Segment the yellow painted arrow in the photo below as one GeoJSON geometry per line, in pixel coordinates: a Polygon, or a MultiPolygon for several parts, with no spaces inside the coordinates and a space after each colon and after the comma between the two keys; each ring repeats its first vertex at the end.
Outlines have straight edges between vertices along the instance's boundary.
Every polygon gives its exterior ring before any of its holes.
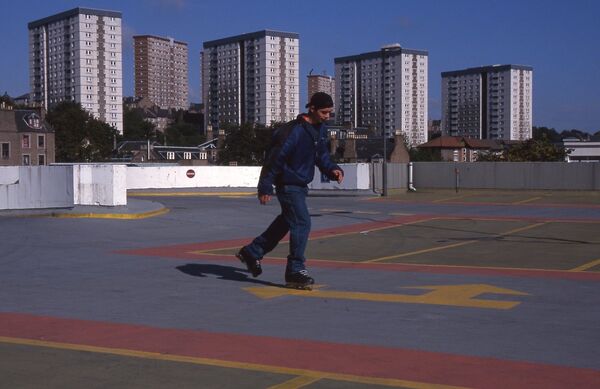
{"type": "Polygon", "coordinates": [[[493,286],[485,284],[467,284],[465,285],[440,285],[403,287],[407,289],[419,289],[432,290],[427,293],[419,295],[387,294],[326,290],[317,289],[312,291],[298,290],[272,286],[262,287],[248,287],[243,289],[262,299],[267,299],[290,295],[295,296],[319,298],[344,299],[380,302],[426,304],[495,309],[510,309],[521,303],[516,301],[508,301],[490,300],[474,297],[484,294],[517,295],[529,295],[523,292],[493,286]]]}

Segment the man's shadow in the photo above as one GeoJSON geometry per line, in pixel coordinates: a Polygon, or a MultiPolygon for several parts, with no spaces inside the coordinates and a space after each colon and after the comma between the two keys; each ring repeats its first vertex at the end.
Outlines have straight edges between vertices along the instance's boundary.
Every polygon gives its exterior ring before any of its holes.
{"type": "Polygon", "coordinates": [[[258,284],[267,286],[284,287],[283,285],[248,277],[246,269],[213,264],[187,264],[185,265],[177,266],[176,269],[188,275],[199,277],[207,277],[209,274],[218,276],[218,279],[258,284]]]}

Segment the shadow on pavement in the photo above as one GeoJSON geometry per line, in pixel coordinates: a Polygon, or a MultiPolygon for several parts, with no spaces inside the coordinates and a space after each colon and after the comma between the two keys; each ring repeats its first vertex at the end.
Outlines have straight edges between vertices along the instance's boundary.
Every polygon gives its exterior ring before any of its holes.
{"type": "Polygon", "coordinates": [[[246,275],[247,270],[244,268],[239,268],[228,266],[209,264],[187,264],[185,265],[177,266],[176,269],[188,275],[199,277],[205,277],[208,275],[216,275],[220,279],[232,281],[245,282],[269,286],[284,287],[284,285],[258,279],[251,278],[246,275]]]}

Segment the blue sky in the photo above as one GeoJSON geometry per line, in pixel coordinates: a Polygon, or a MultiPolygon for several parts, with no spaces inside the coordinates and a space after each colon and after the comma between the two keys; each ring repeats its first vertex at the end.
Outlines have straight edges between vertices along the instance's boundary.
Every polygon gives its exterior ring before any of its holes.
{"type": "Polygon", "coordinates": [[[133,95],[133,35],[149,34],[172,37],[189,43],[189,58],[190,98],[192,102],[201,102],[199,54],[204,41],[266,29],[300,33],[301,107],[306,101],[306,76],[309,72],[333,74],[335,57],[357,54],[377,50],[383,45],[397,42],[406,48],[427,50],[429,54],[429,119],[440,119],[440,72],[493,64],[520,64],[534,66],[534,125],[553,127],[560,130],[575,128],[590,132],[600,131],[600,24],[597,20],[600,13],[600,2],[583,0],[527,1],[448,0],[444,1],[374,0],[370,1],[342,0],[318,1],[308,0],[293,2],[284,0],[244,1],[232,0],[210,1],[178,0],[87,0],[83,2],[64,0],[4,0],[0,6],[0,94],[6,91],[13,96],[28,92],[27,29],[28,22],[80,6],[121,11],[123,15],[124,66],[124,95],[133,95]]]}

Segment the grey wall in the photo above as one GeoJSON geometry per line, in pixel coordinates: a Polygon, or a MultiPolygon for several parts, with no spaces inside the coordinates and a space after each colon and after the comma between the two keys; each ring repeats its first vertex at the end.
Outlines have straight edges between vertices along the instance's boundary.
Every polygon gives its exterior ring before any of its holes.
{"type": "MultiPolygon", "coordinates": [[[[473,189],[503,189],[526,190],[600,190],[600,163],[532,162],[488,162],[466,163],[442,162],[413,162],[413,183],[416,188],[439,188],[454,189],[456,184],[456,169],[458,169],[458,184],[460,188],[473,189]]],[[[387,163],[387,189],[406,189],[408,185],[408,164],[387,163]]],[[[383,188],[382,177],[382,163],[373,163],[370,170],[371,180],[371,188],[376,192],[381,193],[383,188]]]]}
{"type": "Polygon", "coordinates": [[[532,162],[488,162],[466,163],[440,162],[414,162],[414,184],[416,188],[454,188],[456,180],[455,169],[458,169],[459,188],[488,189],[521,189],[576,190],[600,190],[600,163],[532,162]]]}

